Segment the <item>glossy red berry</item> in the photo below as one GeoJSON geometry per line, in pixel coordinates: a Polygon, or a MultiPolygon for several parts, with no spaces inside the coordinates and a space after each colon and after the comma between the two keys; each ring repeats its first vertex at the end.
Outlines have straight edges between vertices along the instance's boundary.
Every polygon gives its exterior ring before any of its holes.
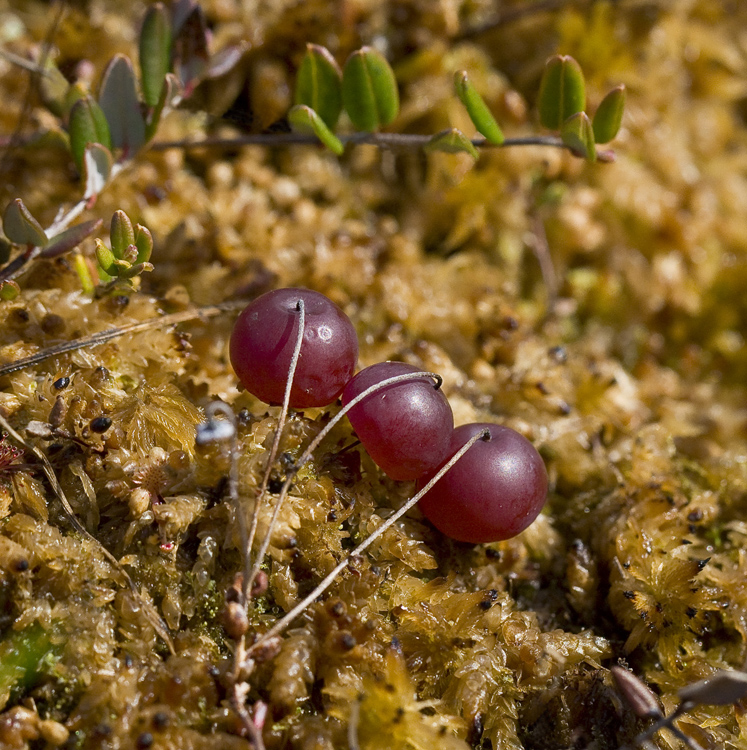
{"type": "MultiPolygon", "coordinates": [[[[453,416],[449,403],[432,379],[424,374],[421,379],[405,381],[386,386],[367,397],[349,411],[348,417],[359,439],[375,463],[392,479],[402,481],[415,479],[444,460],[449,448],[449,439],[453,429],[453,416]]],[[[401,362],[382,362],[361,370],[346,386],[342,395],[343,406],[368,388],[388,378],[408,373],[423,372],[418,368],[401,362]]]]}
{"type": "Polygon", "coordinates": [[[300,316],[297,301],[303,300],[305,308],[305,329],[290,399],[290,406],[297,409],[324,406],[334,402],[354,373],[358,352],[357,337],[351,321],[340,308],[322,294],[307,289],[285,288],[266,293],[249,304],[237,318],[230,341],[230,356],[233,367],[240,381],[249,392],[268,404],[282,404],[290,364],[296,343],[300,316]]]}
{"type": "MultiPolygon", "coordinates": [[[[529,526],[539,514],[546,500],[548,485],[547,472],[541,457],[529,441],[514,430],[494,424],[467,424],[456,429],[452,432],[448,455],[452,456],[472,437],[487,427],[490,433],[490,440],[476,442],[419,502],[420,511],[441,531],[456,540],[473,543],[487,543],[511,538],[529,526]]],[[[418,487],[422,488],[436,472],[437,468],[418,480],[418,487]]]]}

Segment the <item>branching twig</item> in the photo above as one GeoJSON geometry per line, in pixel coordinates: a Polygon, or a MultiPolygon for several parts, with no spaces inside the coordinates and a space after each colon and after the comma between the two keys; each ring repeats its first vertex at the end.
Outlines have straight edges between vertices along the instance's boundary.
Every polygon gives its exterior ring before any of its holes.
{"type": "MultiPolygon", "coordinates": [[[[156,141],[148,147],[154,150],[210,148],[230,149],[250,145],[261,145],[271,147],[278,147],[292,145],[321,145],[316,136],[299,133],[260,133],[240,136],[232,138],[216,137],[209,137],[198,140],[183,139],[170,141],[156,141]]],[[[432,134],[380,133],[365,133],[364,132],[337,136],[344,144],[359,145],[367,144],[392,149],[419,149],[427,145],[432,139],[432,134]]],[[[507,138],[500,144],[494,144],[483,138],[475,138],[470,141],[477,148],[504,148],[530,146],[541,146],[565,149],[572,152],[573,149],[556,136],[539,136],[507,138]]],[[[598,159],[605,160],[605,152],[598,152],[598,159]]]]}
{"type": "Polygon", "coordinates": [[[248,300],[237,300],[222,303],[218,305],[208,306],[183,311],[102,331],[48,348],[29,356],[4,365],[0,367],[0,377],[26,368],[51,358],[70,352],[93,346],[101,345],[126,334],[135,333],[159,327],[174,325],[192,320],[209,318],[227,312],[240,309],[246,306],[248,300]]]}

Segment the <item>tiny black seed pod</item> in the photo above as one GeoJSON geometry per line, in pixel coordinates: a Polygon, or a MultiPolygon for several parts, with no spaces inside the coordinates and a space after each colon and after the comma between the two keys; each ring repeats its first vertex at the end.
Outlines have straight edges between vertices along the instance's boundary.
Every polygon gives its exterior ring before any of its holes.
{"type": "Polygon", "coordinates": [[[111,427],[112,423],[111,417],[102,416],[92,419],[89,426],[92,432],[101,434],[107,431],[111,427]]]}

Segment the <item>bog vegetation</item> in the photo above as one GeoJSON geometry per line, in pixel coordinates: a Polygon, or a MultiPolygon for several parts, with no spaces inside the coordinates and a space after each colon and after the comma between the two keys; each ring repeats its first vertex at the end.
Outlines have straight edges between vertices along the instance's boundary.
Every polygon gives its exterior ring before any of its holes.
{"type": "Polygon", "coordinates": [[[662,748],[737,747],[744,745],[747,643],[747,413],[745,409],[747,244],[746,8],[712,0],[505,2],[282,3],[178,2],[131,7],[93,0],[49,10],[46,4],[11,2],[0,16],[3,160],[0,286],[0,745],[10,748],[373,748],[615,749],[652,742],[662,748]],[[415,507],[399,515],[422,485],[371,458],[377,440],[339,417],[341,404],[296,404],[287,414],[240,387],[229,361],[229,341],[237,313],[263,292],[305,286],[335,301],[357,329],[360,368],[391,360],[439,376],[456,425],[500,425],[540,451],[549,483],[548,505],[520,536],[482,544],[452,540],[415,507]]]}

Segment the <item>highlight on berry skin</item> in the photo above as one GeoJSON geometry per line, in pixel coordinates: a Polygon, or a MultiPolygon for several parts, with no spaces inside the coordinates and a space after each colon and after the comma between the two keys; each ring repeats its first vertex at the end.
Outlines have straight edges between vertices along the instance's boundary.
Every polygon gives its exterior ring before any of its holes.
{"type": "Polygon", "coordinates": [[[289,407],[297,409],[327,406],[337,399],[354,372],[358,354],[358,344],[354,327],[345,313],[324,295],[308,289],[285,288],[271,291],[257,298],[242,311],[234,326],[229,345],[231,363],[239,379],[247,391],[266,403],[273,405],[282,403],[286,382],[298,332],[299,316],[298,301],[302,300],[305,307],[305,325],[299,358],[290,395],[289,407]]]}
{"type": "MultiPolygon", "coordinates": [[[[423,378],[393,384],[375,392],[349,410],[348,418],[361,442],[372,459],[390,478],[400,481],[414,480],[440,465],[447,456],[453,424],[453,415],[449,402],[431,378],[423,373],[423,378]]],[[[389,378],[411,373],[422,372],[419,368],[404,363],[388,361],[372,365],[359,372],[344,388],[342,396],[343,407],[371,386],[389,378]]]]}
{"type": "MultiPolygon", "coordinates": [[[[528,527],[540,513],[547,497],[548,479],[544,462],[532,444],[515,430],[495,424],[477,423],[457,427],[451,435],[448,455],[451,456],[473,436],[487,428],[490,434],[490,440],[477,442],[441,479],[419,502],[420,511],[441,532],[457,540],[474,544],[501,541],[515,536],[528,527]]],[[[435,469],[418,480],[418,489],[423,488],[439,469],[435,469]]]]}

